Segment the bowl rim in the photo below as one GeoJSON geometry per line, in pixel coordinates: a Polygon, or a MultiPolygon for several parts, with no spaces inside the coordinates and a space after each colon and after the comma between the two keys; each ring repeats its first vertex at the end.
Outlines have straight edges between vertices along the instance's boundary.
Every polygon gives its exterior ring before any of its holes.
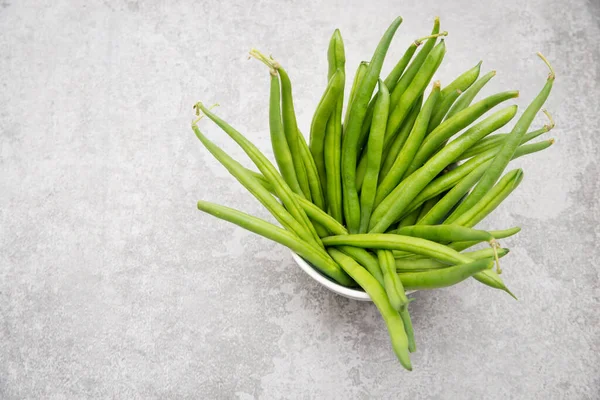
{"type": "Polygon", "coordinates": [[[292,256],[294,260],[299,267],[312,278],[319,283],[324,286],[329,290],[333,292],[348,298],[361,301],[372,301],[369,295],[364,290],[345,287],[335,282],[328,277],[321,273],[315,268],[296,253],[291,251],[292,256]]]}

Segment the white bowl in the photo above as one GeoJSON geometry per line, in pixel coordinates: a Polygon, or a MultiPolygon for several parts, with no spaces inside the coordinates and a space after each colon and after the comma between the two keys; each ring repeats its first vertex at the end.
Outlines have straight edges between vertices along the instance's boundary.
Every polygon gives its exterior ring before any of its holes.
{"type": "Polygon", "coordinates": [[[294,252],[292,251],[291,253],[294,260],[303,271],[316,281],[331,291],[347,298],[362,301],[371,301],[369,295],[360,288],[354,289],[355,288],[350,288],[340,285],[321,273],[315,268],[294,252]]]}
{"type": "MultiPolygon", "coordinates": [[[[360,288],[349,288],[341,285],[335,282],[328,277],[321,273],[309,263],[302,258],[297,254],[295,252],[291,251],[292,256],[297,265],[312,278],[332,292],[350,299],[361,301],[372,301],[368,294],[360,288]]],[[[416,290],[410,290],[406,291],[406,295],[416,292],[416,290]]]]}

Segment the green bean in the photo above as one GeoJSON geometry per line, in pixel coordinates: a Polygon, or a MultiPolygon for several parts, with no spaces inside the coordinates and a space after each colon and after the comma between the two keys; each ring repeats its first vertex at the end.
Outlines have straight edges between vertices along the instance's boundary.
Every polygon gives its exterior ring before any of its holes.
{"type": "Polygon", "coordinates": [[[403,308],[403,309],[399,311],[400,316],[403,322],[408,341],[408,350],[412,353],[416,352],[416,344],[414,336],[414,331],[409,311],[408,312],[408,306],[403,308]]]}
{"type": "Polygon", "coordinates": [[[270,181],[283,204],[290,213],[312,236],[312,241],[307,237],[307,241],[311,242],[319,246],[321,242],[319,237],[304,211],[300,208],[292,191],[272,164],[249,140],[223,120],[214,114],[201,103],[197,103],[198,108],[232,138],[244,151],[251,159],[259,169],[264,176],[270,181]]]}
{"type": "Polygon", "coordinates": [[[271,140],[274,156],[282,176],[285,181],[292,190],[294,192],[303,196],[303,192],[299,185],[294,167],[292,155],[290,151],[284,131],[281,113],[280,88],[279,78],[276,71],[272,69],[271,78],[271,87],[269,113],[269,120],[271,140]]]}
{"type": "Polygon", "coordinates": [[[369,62],[365,61],[361,61],[357,70],[355,74],[349,97],[348,103],[344,119],[343,126],[344,133],[347,127],[350,114],[350,110],[352,106],[356,92],[367,70],[369,62]]]}
{"type": "Polygon", "coordinates": [[[324,196],[316,164],[303,137],[299,141],[299,150],[307,173],[309,186],[313,203],[323,210],[326,210],[324,196]]]}
{"type": "Polygon", "coordinates": [[[323,242],[326,247],[345,245],[370,249],[376,249],[399,250],[427,256],[451,263],[466,263],[473,260],[444,245],[424,239],[393,234],[371,234],[362,234],[340,235],[323,238],[323,242]]]}
{"type": "Polygon", "coordinates": [[[406,143],[413,128],[422,106],[422,98],[418,99],[400,128],[398,133],[391,142],[387,150],[384,148],[384,161],[381,168],[381,180],[385,179],[406,143]]]}
{"type": "Polygon", "coordinates": [[[359,232],[364,233],[367,231],[377,188],[379,171],[381,164],[381,156],[383,148],[383,143],[389,109],[389,93],[383,82],[379,80],[379,95],[376,104],[373,117],[373,122],[369,138],[368,167],[365,175],[364,184],[361,191],[361,201],[360,205],[361,217],[359,232]]]}
{"type": "Polygon", "coordinates": [[[451,95],[457,91],[463,92],[467,90],[477,79],[480,73],[480,68],[483,61],[480,61],[477,65],[466,71],[458,77],[448,85],[441,91],[441,99],[442,101],[446,99],[446,97],[451,95]]]}
{"type": "MultiPolygon", "coordinates": [[[[492,149],[496,149],[497,152],[508,136],[510,134],[501,134],[491,135],[483,139],[477,143],[460,156],[459,160],[462,160],[470,158],[492,149]]],[[[543,128],[532,131],[524,135],[520,143],[521,145],[526,143],[549,131],[548,127],[544,126],[543,128]]]]}
{"type": "MultiPolygon", "coordinates": [[[[392,106],[386,130],[386,137],[391,137],[398,129],[404,120],[416,100],[424,91],[443,59],[445,52],[445,43],[442,39],[434,48],[428,56],[418,73],[404,92],[400,98],[395,108],[392,106]]],[[[398,89],[399,85],[395,88],[398,89]]]]}
{"type": "Polygon", "coordinates": [[[343,206],[346,225],[351,233],[357,232],[360,224],[360,205],[355,183],[358,141],[362,125],[366,112],[366,108],[376,83],[386,54],[392,39],[397,29],[402,22],[402,18],[398,17],[387,30],[377,47],[363,79],[357,91],[350,111],[350,115],[346,132],[342,145],[342,175],[343,197],[343,206]]]}
{"type": "Polygon", "coordinates": [[[302,239],[309,242],[312,240],[312,235],[297,221],[293,218],[290,214],[259,182],[240,164],[207,138],[199,129],[197,125],[193,123],[192,128],[197,137],[209,151],[253,196],[257,198],[260,202],[276,219],[280,223],[286,228],[302,239]]]}
{"type": "Polygon", "coordinates": [[[481,177],[485,171],[486,166],[484,166],[477,168],[464,178],[462,179],[435,204],[428,212],[428,213],[418,220],[417,225],[430,225],[442,223],[444,219],[458,203],[462,199],[481,177]]]}
{"type": "Polygon", "coordinates": [[[522,169],[516,169],[508,173],[480,199],[477,203],[462,214],[458,213],[453,218],[449,218],[445,223],[470,227],[474,226],[493,211],[507,196],[511,194],[521,182],[523,177],[523,173],[522,169]]]}
{"type": "Polygon", "coordinates": [[[397,230],[396,234],[401,235],[421,238],[440,243],[459,241],[470,241],[474,240],[489,241],[494,239],[492,235],[487,231],[479,230],[457,225],[413,225],[403,227],[397,230]]]}
{"type": "Polygon", "coordinates": [[[469,106],[476,96],[485,85],[492,78],[496,75],[496,71],[491,71],[477,80],[476,82],[463,93],[450,109],[447,114],[446,118],[449,119],[457,113],[463,110],[469,106]]]}
{"type": "Polygon", "coordinates": [[[408,304],[408,300],[401,282],[396,272],[396,264],[392,252],[389,250],[378,250],[377,253],[379,264],[383,273],[384,287],[389,300],[393,307],[398,311],[402,310],[408,304]]]}
{"type": "MultiPolygon", "coordinates": [[[[440,261],[435,259],[420,256],[416,257],[404,257],[396,259],[396,268],[398,272],[416,272],[430,270],[440,269],[449,267],[449,264],[440,261]]],[[[484,258],[490,258],[494,257],[494,249],[490,248],[484,248],[486,249],[463,253],[474,260],[478,260],[484,258]]],[[[500,258],[508,254],[510,249],[503,248],[499,248],[497,252],[500,258]]]]}
{"type": "MultiPolygon", "coordinates": [[[[392,91],[391,96],[391,109],[395,108],[399,103],[401,98],[421,70],[431,52],[434,48],[437,41],[437,37],[439,36],[440,24],[439,17],[436,17],[434,21],[434,25],[431,32],[431,36],[425,43],[406,71],[401,77],[392,91]]],[[[443,32],[444,37],[448,32],[443,32]]]]}
{"type": "MultiPolygon", "coordinates": [[[[425,201],[449,189],[471,172],[480,167],[485,171],[490,161],[496,153],[497,149],[491,149],[491,151],[483,153],[477,156],[463,164],[456,169],[448,173],[437,178],[429,184],[426,187],[411,203],[407,208],[406,213],[410,212],[421,205],[425,201]]],[[[542,142],[520,146],[514,154],[513,159],[529,154],[541,151],[549,147],[554,143],[554,139],[550,139],[542,142]]]]}
{"type": "Polygon", "coordinates": [[[292,94],[292,87],[290,79],[285,69],[278,65],[277,70],[280,78],[281,88],[282,118],[284,131],[291,154],[298,182],[304,195],[308,200],[312,200],[308,179],[307,171],[300,152],[300,140],[306,146],[304,139],[298,129],[295,113],[292,94]]]}
{"type": "MultiPolygon", "coordinates": [[[[412,43],[387,77],[384,82],[390,93],[393,92],[397,84],[399,84],[404,71],[408,65],[417,48],[427,39],[429,45],[424,47],[424,51],[420,52],[415,63],[412,64],[404,79],[401,83],[404,87],[400,91],[395,94],[399,97],[402,94],[412,79],[435,44],[437,38],[443,36],[447,36],[448,32],[436,33],[416,40],[412,43]]],[[[359,149],[364,147],[371,124],[374,106],[378,93],[370,102],[365,119],[363,124],[359,141],[359,149]]],[[[439,32],[439,18],[437,21],[437,29],[439,32]]],[[[436,29],[434,25],[434,31],[436,29]]]]}
{"type": "Polygon", "coordinates": [[[423,142],[406,173],[406,177],[411,174],[423,165],[426,160],[447,140],[462,129],[468,126],[485,113],[497,105],[505,101],[518,96],[518,91],[509,91],[496,94],[488,97],[456,114],[453,117],[446,120],[430,133],[423,142]]]}
{"type": "Polygon", "coordinates": [[[459,97],[462,92],[457,89],[444,97],[440,97],[439,103],[436,107],[435,111],[432,115],[425,133],[429,133],[431,132],[440,125],[446,114],[449,109],[459,97]]]}
{"type": "Polygon", "coordinates": [[[323,189],[327,187],[326,178],[324,150],[326,128],[328,119],[335,113],[336,105],[341,93],[343,93],[343,87],[345,80],[343,71],[338,69],[329,81],[327,88],[320,101],[312,120],[310,133],[310,142],[309,147],[318,171],[321,185],[323,189]]]}
{"type": "Polygon", "coordinates": [[[366,268],[371,275],[383,286],[384,284],[383,274],[377,259],[376,257],[366,250],[361,248],[350,246],[339,246],[337,249],[341,251],[350,257],[351,257],[361,265],[366,268]]]}
{"type": "Polygon", "coordinates": [[[369,274],[366,270],[350,257],[335,249],[328,249],[330,255],[368,294],[381,314],[386,324],[394,351],[401,364],[408,370],[412,370],[408,348],[408,341],[403,322],[398,313],[390,303],[383,287],[377,281],[374,277],[369,274]]]}
{"type": "Polygon", "coordinates": [[[503,126],[513,118],[516,112],[516,106],[511,106],[497,112],[470,128],[458,138],[450,143],[434,156],[421,168],[400,183],[375,209],[371,218],[370,233],[378,233],[383,232],[399,217],[414,198],[453,160],[475,142],[503,126]]]}
{"type": "Polygon", "coordinates": [[[504,142],[500,150],[495,157],[483,176],[461,205],[457,208],[453,214],[459,214],[464,212],[475,205],[490,189],[494,185],[505,169],[514,154],[527,130],[550,94],[555,78],[554,71],[548,62],[541,53],[537,53],[547,65],[550,70],[546,83],[540,92],[527,108],[516,124],[508,137],[504,142]]]}
{"type": "MultiPolygon", "coordinates": [[[[309,218],[314,224],[318,224],[329,232],[336,235],[344,234],[348,233],[345,227],[333,218],[311,202],[299,195],[296,195],[296,199],[309,218]]],[[[247,169],[244,170],[251,175],[266,189],[271,193],[275,194],[273,187],[263,175],[247,169]]],[[[325,236],[320,234],[320,237],[325,236]]]]}
{"type": "MultiPolygon", "coordinates": [[[[324,149],[325,153],[324,157],[326,176],[326,185],[324,190],[326,194],[328,207],[330,213],[339,223],[343,222],[342,198],[341,187],[341,154],[342,132],[342,116],[344,89],[343,84],[341,92],[337,101],[334,112],[327,122],[327,126],[324,149]]],[[[330,42],[328,53],[329,70],[328,75],[330,80],[337,70],[345,71],[345,56],[343,40],[338,29],[336,29],[330,42]]]]}
{"type": "MultiPolygon", "coordinates": [[[[515,227],[504,230],[496,231],[489,231],[496,240],[510,237],[520,232],[521,228],[519,227],[515,227]]],[[[451,248],[457,251],[461,251],[471,247],[477,244],[481,243],[481,241],[466,241],[462,242],[455,242],[448,245],[451,248]]]]}
{"type": "Polygon", "coordinates": [[[230,222],[250,231],[288,247],[313,265],[320,271],[342,285],[349,286],[353,286],[354,282],[331,258],[327,257],[317,250],[317,247],[301,240],[291,233],[265,221],[234,209],[204,201],[198,201],[198,209],[219,218],[230,222]]]}
{"type": "Polygon", "coordinates": [[[393,163],[389,171],[377,189],[377,193],[375,203],[376,205],[380,204],[386,196],[390,194],[395,187],[400,183],[405,172],[417,151],[426,134],[430,119],[439,97],[440,91],[440,84],[437,80],[433,86],[432,91],[421,110],[407,139],[398,156],[393,163]]]}
{"type": "Polygon", "coordinates": [[[490,269],[493,265],[493,259],[486,258],[467,263],[455,265],[447,268],[421,272],[398,273],[400,279],[407,290],[424,290],[441,288],[451,286],[459,283],[470,277],[482,272],[490,269]]]}

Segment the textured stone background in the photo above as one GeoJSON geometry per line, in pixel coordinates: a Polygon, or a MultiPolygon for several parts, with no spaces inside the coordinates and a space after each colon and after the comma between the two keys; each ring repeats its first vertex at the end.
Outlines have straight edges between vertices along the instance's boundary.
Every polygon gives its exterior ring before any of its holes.
{"type": "MultiPolygon", "coordinates": [[[[58,1],[2,0],[0,14],[0,399],[164,398],[249,399],[299,398],[306,399],[428,398],[437,399],[594,399],[600,398],[599,246],[600,200],[598,127],[600,123],[600,7],[597,0],[473,1],[338,1],[232,2],[210,1],[58,1]],[[515,163],[526,170],[523,185],[481,226],[499,228],[522,225],[521,235],[505,242],[513,251],[504,263],[506,280],[520,301],[471,281],[446,290],[417,293],[412,308],[419,349],[413,358],[415,372],[403,372],[391,351],[384,325],[373,306],[337,297],[315,284],[293,264],[287,249],[196,211],[197,198],[224,203],[266,218],[266,213],[201,146],[189,128],[194,101],[220,102],[219,112],[269,154],[267,113],[268,75],[264,66],[245,57],[253,45],[278,57],[293,78],[300,123],[305,132],[325,82],[327,41],[333,29],[339,26],[345,39],[350,74],[361,59],[368,59],[385,28],[398,13],[405,18],[390,53],[396,59],[412,39],[428,33],[435,14],[449,33],[447,57],[438,75],[444,84],[483,58],[483,71],[499,70],[485,93],[508,88],[521,90],[520,105],[525,105],[543,85],[547,70],[534,54],[541,50],[553,62],[559,76],[548,106],[557,120],[555,147],[515,163]]],[[[235,156],[245,160],[242,151],[208,121],[202,124],[208,135],[235,156]]]]}

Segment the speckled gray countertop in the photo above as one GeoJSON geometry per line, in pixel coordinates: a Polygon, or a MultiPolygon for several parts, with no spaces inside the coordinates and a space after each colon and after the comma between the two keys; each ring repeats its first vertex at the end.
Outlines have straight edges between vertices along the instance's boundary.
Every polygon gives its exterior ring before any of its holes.
{"type": "MultiPolygon", "coordinates": [[[[599,321],[600,123],[600,3],[596,0],[474,1],[285,1],[232,2],[212,1],[57,1],[3,0],[0,11],[0,399],[81,399],[85,398],[158,399],[401,399],[600,399],[600,325],[599,321]],[[273,54],[292,75],[300,124],[305,132],[326,80],[326,47],[333,28],[340,28],[345,41],[350,75],[360,60],[369,58],[381,34],[396,14],[405,17],[389,56],[396,59],[412,40],[429,32],[434,15],[440,15],[449,50],[437,77],[445,83],[483,58],[483,71],[499,71],[484,93],[505,89],[521,89],[519,105],[524,106],[542,86],[548,70],[534,54],[541,50],[553,63],[559,77],[547,106],[557,121],[553,148],[513,163],[525,169],[525,179],[517,191],[482,226],[489,228],[524,227],[518,237],[504,241],[513,250],[504,262],[505,279],[520,301],[471,281],[444,290],[416,293],[412,311],[418,343],[412,374],[402,370],[391,351],[385,327],[373,305],[347,300],[323,290],[294,265],[287,249],[195,210],[195,200],[204,199],[226,204],[268,219],[267,214],[199,144],[189,127],[195,101],[220,102],[219,113],[270,154],[267,113],[268,75],[264,66],[245,58],[251,46],[273,54]]],[[[206,120],[206,134],[235,157],[246,160],[240,148],[206,120]]]]}

